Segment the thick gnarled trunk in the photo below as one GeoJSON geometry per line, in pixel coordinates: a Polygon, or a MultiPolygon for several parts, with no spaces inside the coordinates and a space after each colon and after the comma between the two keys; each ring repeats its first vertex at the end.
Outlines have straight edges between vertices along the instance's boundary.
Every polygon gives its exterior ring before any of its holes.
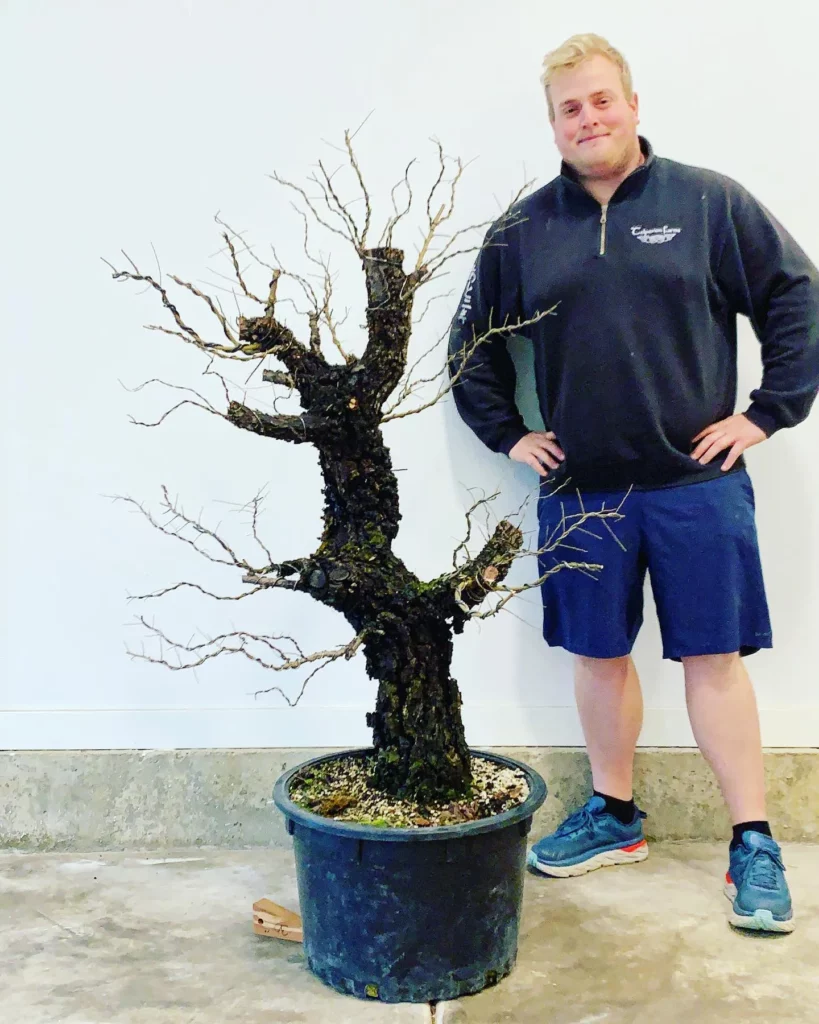
{"type": "MultiPolygon", "coordinates": [[[[471,782],[470,761],[462,724],[460,693],[450,673],[453,633],[460,632],[470,614],[503,580],[523,541],[520,530],[502,521],[477,555],[431,582],[418,579],[391,550],[401,521],[397,481],[381,430],[386,402],[398,391],[398,399],[386,419],[421,411],[443,395],[404,413],[393,410],[428,381],[407,379],[407,355],[412,333],[414,295],[458,250],[447,252],[462,232],[454,232],[434,257],[429,254],[438,229],[450,218],[459,171],[451,183],[451,201],[433,213],[433,198],[445,172],[445,157],[441,149],[441,173],[427,200],[428,229],[411,272],[404,269],[404,252],[392,246],[393,228],[409,210],[412,200],[409,178],[410,205],[391,218],[379,248],[366,247],[372,209],[365,189],[366,220],[361,232],[324,174],[324,199],[345,224],[360,261],[367,292],[367,345],[360,357],[347,351],[331,309],[332,279],[329,263],[306,254],[325,268],[325,286],[322,298],[306,279],[297,277],[312,308],[308,311],[309,339],[303,342],[277,314],[278,283],[285,270],[273,267],[266,300],[249,290],[239,263],[238,236],[230,229],[223,234],[242,293],[264,309],[260,316],[239,316],[234,327],[213,299],[188,282],[172,276],[174,283],[203,300],[221,325],[220,339],[211,342],[185,321],[163,282],[138,271],[113,269],[115,280],[129,279],[154,289],[176,327],[150,326],[196,346],[209,356],[251,362],[274,358],[281,368],[263,368],[262,380],[299,396],[301,412],[260,411],[232,397],[224,377],[225,413],[193,389],[176,407],[194,404],[257,436],[316,447],[323,479],[324,510],[321,540],[313,554],[284,551],[275,562],[256,534],[257,498],[253,504],[253,533],[269,562],[261,565],[240,559],[219,535],[187,517],[166,498],[167,510],[196,533],[196,540],[181,537],[194,547],[203,535],[221,547],[220,558],[200,551],[208,560],[235,566],[248,586],[300,591],[344,615],[357,635],[339,650],[289,658],[274,646],[278,664],[251,657],[273,671],[314,665],[318,668],[364,649],[368,674],[379,684],[375,711],[368,716],[376,755],[375,783],[386,790],[425,802],[455,798],[466,793],[471,782]],[[328,360],[322,347],[328,331],[341,359],[328,360]]],[[[214,641],[237,641],[202,655],[202,645],[169,644],[194,656],[186,667],[159,660],[171,668],[194,667],[219,653],[247,653],[247,642],[273,640],[236,631],[214,641]]],[[[344,135],[354,168],[363,187],[348,135],[344,135]]],[[[298,189],[312,214],[317,213],[305,191],[298,189]]],[[[144,513],[162,532],[176,534],[144,513]]],[[[286,501],[286,483],[278,482],[286,501]]]]}
{"type": "Polygon", "coordinates": [[[375,781],[384,790],[401,795],[408,795],[421,802],[457,798],[468,790],[471,780],[470,760],[461,717],[461,698],[457,684],[450,674],[452,652],[451,627],[439,613],[412,609],[402,621],[365,646],[369,674],[379,681],[376,710],[368,716],[377,757],[375,781]]]}
{"type": "Polygon", "coordinates": [[[403,375],[411,331],[412,298],[418,277],[403,272],[403,252],[383,247],[361,254],[368,295],[367,318],[369,342],[363,357],[330,365],[317,354],[303,349],[272,315],[243,322],[242,338],[256,350],[274,352],[285,365],[305,411],[299,416],[269,416],[232,402],[228,417],[238,426],[265,436],[317,446],[324,483],[324,530],[316,553],[298,560],[298,579],[292,585],[343,614],[362,639],[369,676],[379,682],[376,709],[368,716],[376,757],[375,784],[384,790],[426,803],[464,796],[471,784],[471,766],[461,718],[461,696],[450,673],[453,632],[461,629],[470,609],[481,602],[494,581],[502,580],[522,541],[520,531],[503,522],[479,555],[464,566],[430,583],[418,579],[391,550],[400,519],[397,482],[380,427],[383,406],[403,375]]]}

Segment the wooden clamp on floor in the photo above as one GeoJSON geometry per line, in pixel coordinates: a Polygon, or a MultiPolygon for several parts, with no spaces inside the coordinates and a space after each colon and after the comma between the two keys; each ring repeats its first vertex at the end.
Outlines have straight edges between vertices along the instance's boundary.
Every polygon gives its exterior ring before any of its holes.
{"type": "Polygon", "coordinates": [[[303,942],[302,920],[300,916],[294,912],[280,906],[267,899],[261,899],[253,904],[253,930],[258,935],[281,938],[289,941],[298,942],[303,942]]]}

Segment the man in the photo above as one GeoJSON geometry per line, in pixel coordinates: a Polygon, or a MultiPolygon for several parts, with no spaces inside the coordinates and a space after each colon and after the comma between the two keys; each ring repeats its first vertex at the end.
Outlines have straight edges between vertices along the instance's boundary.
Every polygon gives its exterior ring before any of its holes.
{"type": "Polygon", "coordinates": [[[741,457],[747,449],[806,418],[819,386],[819,274],[791,237],[741,185],[718,174],[658,157],[638,131],[638,101],[624,57],[598,35],[575,36],[545,58],[543,78],[554,137],[563,160],[560,176],[519,203],[489,231],[452,326],[450,349],[456,403],[464,420],[491,449],[530,466],[541,475],[540,549],[550,547],[561,524],[591,509],[620,508],[622,521],[587,523],[594,535],[571,536],[587,562],[605,566],[595,579],[572,569],[551,572],[567,555],[558,549],[541,553],[545,639],[576,654],[575,693],[593,775],[594,795],[553,833],[534,844],[528,863],[546,875],[563,876],[645,859],[648,851],[632,790],[633,755],[642,723],[642,691],[629,653],[642,621],[643,581],[650,573],[666,656],[683,662],[689,716],[697,744],[715,773],[734,822],[726,890],[732,902],[731,923],[746,929],[785,932],[793,929],[793,912],[780,851],[767,821],[759,724],[754,692],[741,658],[772,644],[755,530],[753,491],[741,457]],[[515,377],[504,334],[519,333],[532,340],[538,398],[547,431],[528,431],[514,403],[515,377]],[[746,411],[736,415],[736,314],[748,316],[761,343],[764,376],[746,411]]]}

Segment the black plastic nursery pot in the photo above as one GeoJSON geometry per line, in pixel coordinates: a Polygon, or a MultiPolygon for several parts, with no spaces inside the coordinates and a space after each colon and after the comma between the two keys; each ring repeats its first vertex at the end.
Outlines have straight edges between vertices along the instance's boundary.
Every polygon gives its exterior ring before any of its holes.
{"type": "Polygon", "coordinates": [[[547,797],[543,777],[525,764],[497,755],[472,750],[472,754],[525,773],[530,793],[523,804],[493,817],[451,826],[412,828],[382,828],[328,819],[299,807],[288,796],[293,777],[307,767],[344,757],[370,755],[366,748],[314,758],[286,772],[275,784],[274,801],[286,818],[288,831],[293,836],[306,962],[315,975],[339,992],[386,1002],[424,1002],[457,998],[496,983],[510,972],[516,959],[527,840],[533,815],[547,797]]]}

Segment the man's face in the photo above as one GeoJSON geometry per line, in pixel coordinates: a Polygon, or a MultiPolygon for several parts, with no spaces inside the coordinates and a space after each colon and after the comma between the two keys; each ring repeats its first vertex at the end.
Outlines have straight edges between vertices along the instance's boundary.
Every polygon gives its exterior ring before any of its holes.
{"type": "Polygon", "coordinates": [[[630,101],[625,98],[618,68],[603,55],[594,55],[572,69],[559,72],[552,79],[550,90],[555,116],[553,127],[556,145],[562,157],[582,178],[605,179],[622,172],[639,151],[637,131],[638,117],[638,101],[636,93],[630,101]]]}

